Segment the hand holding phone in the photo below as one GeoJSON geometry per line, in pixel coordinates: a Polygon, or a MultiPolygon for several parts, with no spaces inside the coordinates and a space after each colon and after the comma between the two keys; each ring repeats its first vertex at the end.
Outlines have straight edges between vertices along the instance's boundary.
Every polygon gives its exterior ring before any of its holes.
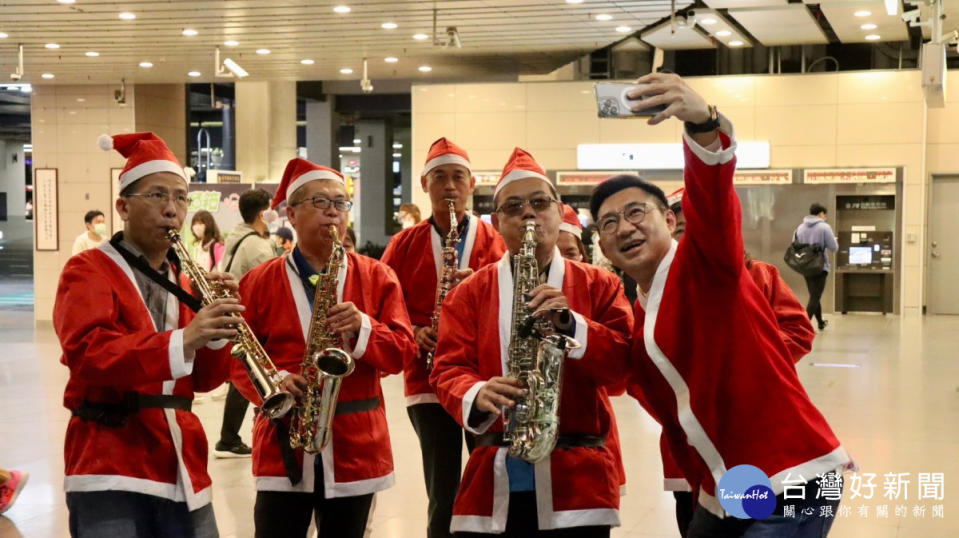
{"type": "Polygon", "coordinates": [[[665,105],[656,106],[633,112],[633,108],[644,99],[633,99],[628,96],[635,90],[640,90],[645,88],[649,85],[641,84],[615,83],[598,83],[594,86],[597,102],[598,114],[599,118],[614,118],[647,117],[654,116],[666,109],[665,105]]]}

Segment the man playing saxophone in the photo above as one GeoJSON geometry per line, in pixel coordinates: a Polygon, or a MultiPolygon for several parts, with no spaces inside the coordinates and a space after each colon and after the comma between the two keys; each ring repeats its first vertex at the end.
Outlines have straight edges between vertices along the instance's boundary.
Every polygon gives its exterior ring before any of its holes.
{"type": "Polygon", "coordinates": [[[476,438],[455,503],[451,528],[457,537],[503,533],[507,536],[609,536],[610,528],[619,524],[620,477],[615,456],[607,442],[611,419],[606,402],[606,386],[622,381],[628,369],[629,333],[632,327],[632,313],[618,278],[600,269],[562,258],[556,246],[562,214],[557,193],[543,170],[526,151],[515,149],[495,189],[493,224],[503,237],[509,250],[497,263],[486,266],[455,288],[443,304],[433,371],[430,377],[442,406],[476,438]],[[530,337],[530,328],[539,340],[545,334],[569,337],[561,382],[526,384],[518,378],[534,378],[532,371],[507,378],[509,368],[528,359],[513,351],[537,347],[518,344],[530,337]],[[549,424],[559,423],[556,439],[542,437],[535,422],[517,423],[527,410],[559,397],[558,412],[549,424]],[[527,440],[534,450],[521,454],[504,435],[504,415],[510,418],[510,432],[533,432],[527,440]],[[545,444],[545,455],[526,459],[509,455],[534,453],[545,444]],[[521,282],[514,286],[514,263],[518,257],[521,282]],[[529,327],[527,313],[539,321],[529,327]]]}
{"type": "Polygon", "coordinates": [[[393,268],[403,288],[407,308],[413,324],[419,351],[404,367],[405,388],[408,415],[420,441],[428,503],[427,538],[448,538],[453,502],[460,482],[463,429],[442,407],[428,381],[428,361],[432,362],[436,339],[433,321],[444,288],[451,288],[474,271],[501,258],[506,249],[502,239],[493,227],[472,215],[466,207],[475,185],[467,152],[444,137],[431,145],[421,177],[421,186],[430,197],[433,214],[430,218],[402,231],[392,238],[381,260],[393,268]]]}
{"type": "MultiPolygon", "coordinates": [[[[400,286],[392,270],[382,263],[354,253],[345,253],[329,233],[332,224],[340,241],[346,233],[350,201],[342,174],[302,159],[290,160],[273,201],[273,208],[286,200],[288,217],[300,240],[289,256],[263,263],[240,280],[246,319],[284,378],[280,385],[299,399],[297,406],[306,405],[307,380],[300,374],[305,355],[320,351],[307,342],[338,343],[353,360],[353,372],[342,378],[329,442],[315,455],[290,447],[290,420],[271,421],[258,412],[254,425],[253,464],[257,494],[254,516],[257,537],[305,537],[313,515],[321,537],[360,538],[366,528],[373,494],[394,484],[393,464],[380,379],[381,373],[397,374],[416,349],[400,286]],[[325,271],[334,253],[343,257],[334,284],[325,271]],[[334,297],[315,297],[317,290],[330,289],[334,297]],[[323,313],[310,312],[314,305],[332,305],[323,313]],[[311,320],[326,326],[311,332],[311,320]],[[326,337],[314,339],[309,335],[326,331],[326,337]]],[[[244,372],[234,366],[232,378],[241,393],[258,406],[258,397],[244,372]]],[[[298,408],[288,415],[298,416],[298,408]]]]}

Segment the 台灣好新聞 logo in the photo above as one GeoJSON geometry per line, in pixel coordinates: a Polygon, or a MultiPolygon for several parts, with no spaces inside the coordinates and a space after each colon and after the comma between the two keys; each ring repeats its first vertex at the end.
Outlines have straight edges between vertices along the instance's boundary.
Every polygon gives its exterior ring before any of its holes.
{"type": "Polygon", "coordinates": [[[750,465],[738,465],[728,470],[722,477],[717,487],[717,496],[723,509],[731,515],[741,519],[755,519],[760,520],[768,517],[775,511],[777,502],[776,496],[772,490],[769,477],[757,467],[750,465]]]}

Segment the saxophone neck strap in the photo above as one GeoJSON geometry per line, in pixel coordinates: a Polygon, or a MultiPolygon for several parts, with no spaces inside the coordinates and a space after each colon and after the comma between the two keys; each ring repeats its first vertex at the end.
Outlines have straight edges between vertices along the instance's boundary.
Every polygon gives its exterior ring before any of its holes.
{"type": "MultiPolygon", "coordinates": [[[[146,261],[144,257],[136,255],[122,245],[123,233],[119,231],[110,239],[110,243],[131,267],[173,294],[180,301],[196,313],[202,306],[202,302],[172,281],[166,276],[153,269],[146,261]]],[[[171,248],[167,254],[167,258],[173,267],[180,268],[180,260],[171,248]]]]}

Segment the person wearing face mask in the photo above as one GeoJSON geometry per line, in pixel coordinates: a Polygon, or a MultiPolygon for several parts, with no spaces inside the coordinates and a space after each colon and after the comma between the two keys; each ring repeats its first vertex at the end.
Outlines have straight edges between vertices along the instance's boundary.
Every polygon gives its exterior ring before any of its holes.
{"type": "Polygon", "coordinates": [[[420,442],[428,502],[427,538],[449,537],[453,502],[460,480],[463,430],[443,409],[428,381],[427,355],[435,350],[436,336],[432,323],[437,297],[438,282],[443,270],[443,249],[452,224],[448,200],[454,200],[454,212],[457,220],[456,269],[452,276],[454,286],[476,270],[501,258],[507,248],[493,226],[467,212],[466,205],[475,188],[469,157],[465,150],[443,137],[431,144],[421,176],[421,188],[430,196],[432,215],[427,219],[395,235],[387,246],[381,261],[393,268],[402,286],[419,348],[419,352],[410,363],[404,365],[404,376],[408,415],[420,442]]]}
{"type": "MultiPolygon", "coordinates": [[[[398,374],[416,349],[399,282],[391,268],[377,260],[351,252],[341,252],[343,261],[338,271],[336,296],[320,299],[336,303],[325,312],[326,331],[341,337],[342,350],[352,355],[354,372],[343,378],[332,423],[332,439],[318,455],[291,448],[288,421],[271,421],[258,413],[255,420],[253,471],[257,493],[254,511],[255,537],[304,538],[313,517],[320,537],[361,538],[366,531],[374,493],[391,487],[394,483],[393,462],[380,379],[383,374],[398,374]]],[[[297,158],[289,161],[272,206],[288,201],[287,216],[299,240],[289,257],[272,260],[253,269],[239,284],[248,308],[244,315],[283,377],[281,388],[302,399],[307,381],[300,372],[319,281],[325,273],[335,245],[329,233],[332,225],[341,242],[346,233],[351,204],[341,172],[297,158]]],[[[235,385],[252,403],[259,404],[259,397],[241,365],[235,364],[232,374],[235,385]]]]}
{"type": "Polygon", "coordinates": [[[107,232],[104,213],[98,210],[89,210],[84,217],[84,221],[86,230],[75,239],[72,250],[72,256],[87,250],[95,248],[106,238],[107,232]]]}
{"type": "Polygon", "coordinates": [[[516,147],[494,191],[493,223],[509,249],[498,262],[485,266],[454,288],[443,304],[433,370],[429,378],[443,407],[475,438],[476,446],[471,452],[453,508],[452,527],[455,536],[463,538],[491,534],[513,537],[551,536],[566,537],[609,537],[611,526],[618,526],[621,483],[617,448],[612,447],[607,387],[621,382],[629,370],[629,334],[632,329],[632,316],[619,279],[612,273],[587,264],[564,259],[556,247],[563,215],[557,192],[543,170],[527,152],[516,147]],[[526,222],[536,223],[535,256],[539,271],[537,284],[520,300],[555,332],[574,338],[580,345],[565,357],[559,396],[559,433],[554,451],[535,464],[508,455],[503,439],[502,408],[514,406],[526,387],[520,379],[506,376],[505,367],[513,334],[513,258],[521,249],[526,222]]]}
{"type": "Polygon", "coordinates": [[[196,244],[194,258],[199,265],[207,270],[213,270],[222,258],[225,250],[221,234],[213,216],[209,211],[201,210],[194,215],[191,222],[191,228],[196,244]]]}

